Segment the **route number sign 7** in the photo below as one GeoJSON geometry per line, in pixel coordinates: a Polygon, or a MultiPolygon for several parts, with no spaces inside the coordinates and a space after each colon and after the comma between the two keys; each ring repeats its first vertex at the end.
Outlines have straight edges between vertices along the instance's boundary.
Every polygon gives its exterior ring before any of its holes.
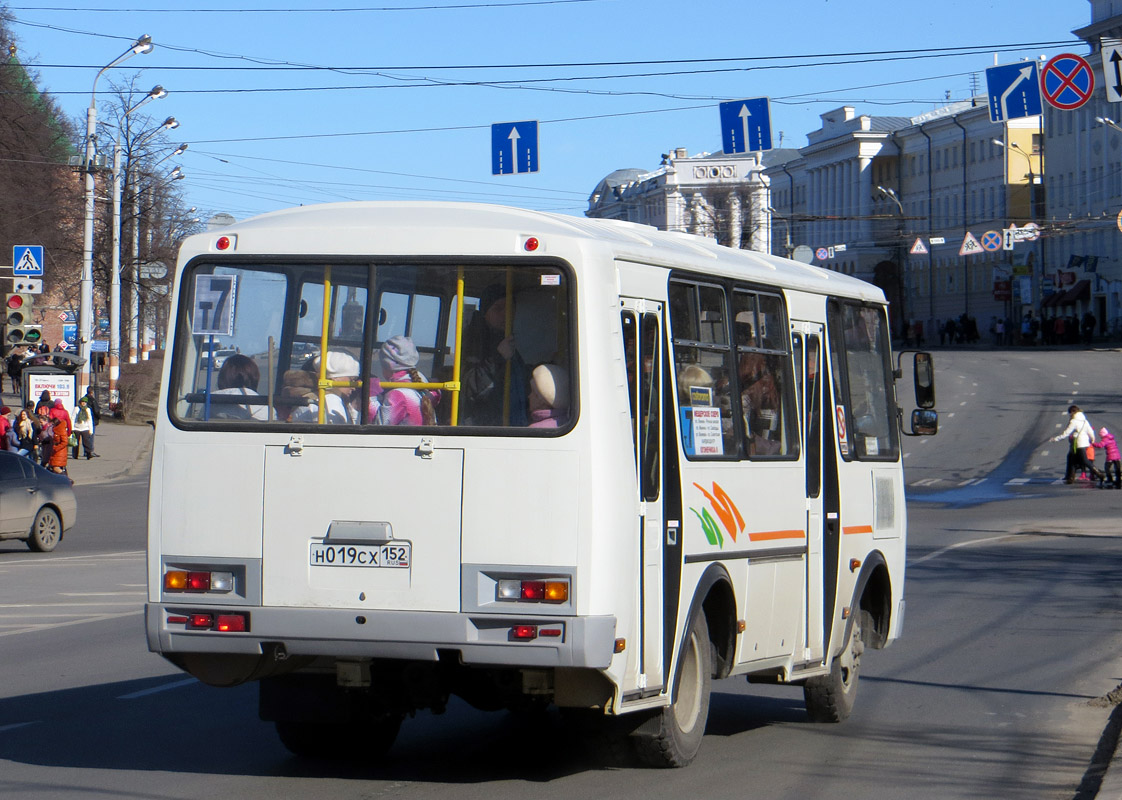
{"type": "Polygon", "coordinates": [[[196,275],[191,331],[195,335],[232,335],[236,294],[236,277],[227,275],[196,275]]]}

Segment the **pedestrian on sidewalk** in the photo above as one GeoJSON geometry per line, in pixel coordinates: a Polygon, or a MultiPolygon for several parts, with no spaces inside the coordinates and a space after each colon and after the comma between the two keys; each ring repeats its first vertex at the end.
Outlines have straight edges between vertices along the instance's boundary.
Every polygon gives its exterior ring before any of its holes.
{"type": "Polygon", "coordinates": [[[73,424],[73,432],[77,438],[73,447],[72,457],[76,459],[79,457],[79,445],[83,451],[87,460],[97,457],[94,448],[95,419],[88,405],[88,397],[84,397],[79,400],[79,408],[76,413],[73,424]]]}
{"type": "Polygon", "coordinates": [[[1106,480],[1100,483],[1100,487],[1105,488],[1122,489],[1122,455],[1114,437],[1104,426],[1099,432],[1100,441],[1093,443],[1093,447],[1105,450],[1106,458],[1105,471],[1106,480]],[[1109,478],[1113,470],[1113,481],[1109,478]]]}
{"type": "Polygon", "coordinates": [[[53,435],[53,448],[47,466],[53,473],[67,474],[67,468],[69,435],[65,421],[59,417],[48,417],[46,427],[53,435]]]}
{"type": "Polygon", "coordinates": [[[1068,426],[1059,434],[1050,440],[1057,442],[1065,438],[1069,439],[1070,445],[1064,482],[1068,484],[1074,483],[1076,470],[1088,471],[1099,481],[1105,480],[1105,474],[1096,468],[1092,461],[1088,459],[1087,450],[1095,451],[1092,446],[1095,436],[1094,429],[1084,414],[1077,405],[1072,405],[1067,409],[1070,416],[1068,426]]]}

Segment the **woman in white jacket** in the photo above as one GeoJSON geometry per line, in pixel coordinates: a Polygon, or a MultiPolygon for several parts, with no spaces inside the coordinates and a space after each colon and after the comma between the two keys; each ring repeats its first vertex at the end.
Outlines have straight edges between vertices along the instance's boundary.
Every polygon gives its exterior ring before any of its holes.
{"type": "Polygon", "coordinates": [[[84,451],[87,460],[98,456],[93,451],[94,424],[93,415],[88,406],[87,400],[84,396],[79,402],[79,408],[75,414],[72,430],[79,441],[73,447],[73,458],[78,459],[79,443],[84,451]]]}
{"type": "Polygon", "coordinates": [[[1078,406],[1073,405],[1068,408],[1070,416],[1069,424],[1064,431],[1052,438],[1052,442],[1066,438],[1070,439],[1072,444],[1068,454],[1065,483],[1072,484],[1077,470],[1088,471],[1101,482],[1104,478],[1104,473],[1096,468],[1091,460],[1087,458],[1086,451],[1091,445],[1095,438],[1094,429],[1078,406]]]}

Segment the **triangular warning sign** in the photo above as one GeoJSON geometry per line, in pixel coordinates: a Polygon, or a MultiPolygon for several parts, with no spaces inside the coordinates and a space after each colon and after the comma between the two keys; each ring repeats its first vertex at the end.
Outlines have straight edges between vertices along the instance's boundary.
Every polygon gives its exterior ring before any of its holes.
{"type": "Polygon", "coordinates": [[[909,252],[915,255],[928,254],[928,249],[921,238],[917,238],[914,243],[909,252]]]}
{"type": "Polygon", "coordinates": [[[41,273],[42,269],[35,259],[30,250],[25,250],[20,262],[14,267],[18,271],[23,271],[37,273],[41,273]]]}
{"type": "Polygon", "coordinates": [[[967,232],[959,251],[960,256],[972,255],[985,252],[981,245],[971,232],[967,232]]]}

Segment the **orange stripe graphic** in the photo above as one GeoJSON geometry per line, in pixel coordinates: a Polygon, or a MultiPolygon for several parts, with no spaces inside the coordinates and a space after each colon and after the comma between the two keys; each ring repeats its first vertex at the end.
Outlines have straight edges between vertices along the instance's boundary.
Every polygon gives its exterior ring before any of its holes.
{"type": "Polygon", "coordinates": [[[749,541],[767,541],[787,539],[802,539],[806,536],[803,530],[781,530],[779,531],[767,531],[753,532],[749,533],[749,541]]]}
{"type": "Polygon", "coordinates": [[[862,525],[860,526],[855,526],[843,527],[843,535],[862,534],[870,534],[874,531],[871,525],[862,525]]]}

